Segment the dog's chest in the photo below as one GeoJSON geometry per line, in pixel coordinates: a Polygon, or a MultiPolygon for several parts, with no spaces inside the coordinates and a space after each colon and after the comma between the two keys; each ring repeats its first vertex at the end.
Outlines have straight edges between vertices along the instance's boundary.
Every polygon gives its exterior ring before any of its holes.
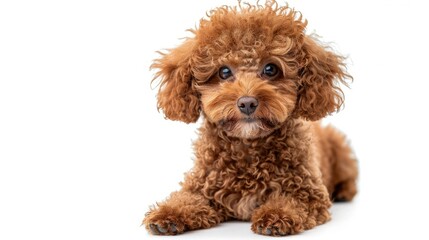
{"type": "Polygon", "coordinates": [[[207,180],[206,186],[212,186],[210,193],[212,199],[229,211],[228,214],[232,217],[243,220],[249,220],[251,217],[254,210],[258,207],[263,204],[266,199],[269,192],[269,179],[268,172],[261,169],[261,164],[252,162],[253,158],[245,155],[240,161],[231,160],[224,163],[225,165],[221,168],[211,172],[207,180]]]}
{"type": "Polygon", "coordinates": [[[213,194],[213,198],[216,202],[224,207],[228,211],[230,216],[238,219],[245,220],[249,220],[251,216],[253,211],[261,204],[261,194],[260,187],[255,185],[252,189],[247,189],[243,186],[250,184],[250,181],[246,180],[236,179],[224,179],[224,184],[219,185],[214,189],[213,194]]]}

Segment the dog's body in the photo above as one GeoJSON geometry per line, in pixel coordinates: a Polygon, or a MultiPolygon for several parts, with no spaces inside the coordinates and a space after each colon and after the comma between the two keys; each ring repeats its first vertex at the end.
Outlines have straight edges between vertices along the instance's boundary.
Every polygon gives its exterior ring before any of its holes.
{"type": "Polygon", "coordinates": [[[194,123],[202,113],[204,120],[199,139],[195,143],[196,160],[194,168],[187,174],[181,190],[172,194],[167,200],[149,211],[144,220],[147,229],[154,234],[175,234],[190,230],[212,227],[219,223],[230,219],[251,220],[253,232],[268,235],[285,235],[297,233],[323,223],[330,219],[329,209],[332,199],[350,201],[356,193],[357,166],[351,151],[343,136],[331,127],[322,128],[317,120],[338,109],[343,102],[342,91],[335,85],[349,76],[344,70],[343,58],[328,51],[304,33],[305,24],[297,13],[286,7],[278,7],[275,2],[269,2],[264,6],[251,6],[235,8],[223,7],[211,12],[210,20],[202,20],[194,38],[188,39],[180,46],[156,61],[152,67],[160,69],[157,76],[162,78],[160,91],[158,95],[158,105],[164,112],[167,118],[194,123]]]}

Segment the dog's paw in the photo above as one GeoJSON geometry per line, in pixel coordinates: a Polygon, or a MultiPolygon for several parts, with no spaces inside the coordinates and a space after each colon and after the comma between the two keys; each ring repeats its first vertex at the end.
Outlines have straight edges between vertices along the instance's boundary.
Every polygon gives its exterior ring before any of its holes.
{"type": "Polygon", "coordinates": [[[176,235],[184,232],[185,230],[185,226],[181,222],[175,221],[168,219],[163,220],[159,219],[160,220],[145,221],[146,228],[151,234],[156,235],[176,235]]]}
{"type": "Polygon", "coordinates": [[[262,213],[258,216],[253,218],[253,222],[251,228],[255,233],[263,235],[272,236],[284,236],[301,232],[305,229],[301,222],[298,216],[291,216],[282,211],[270,211],[268,212],[262,213]]]}
{"type": "Polygon", "coordinates": [[[143,223],[149,232],[154,235],[174,235],[182,233],[185,231],[185,226],[181,220],[179,216],[176,215],[174,211],[170,211],[166,212],[165,209],[157,209],[151,211],[147,213],[143,223]]]}
{"type": "Polygon", "coordinates": [[[157,224],[151,223],[148,228],[149,232],[154,235],[175,235],[179,233],[175,223],[171,223],[157,224]]]}
{"type": "Polygon", "coordinates": [[[290,234],[290,232],[287,227],[282,226],[281,227],[282,223],[276,222],[275,223],[266,225],[262,223],[256,223],[252,225],[252,230],[256,233],[263,235],[272,236],[285,236],[289,234],[290,234]]]}

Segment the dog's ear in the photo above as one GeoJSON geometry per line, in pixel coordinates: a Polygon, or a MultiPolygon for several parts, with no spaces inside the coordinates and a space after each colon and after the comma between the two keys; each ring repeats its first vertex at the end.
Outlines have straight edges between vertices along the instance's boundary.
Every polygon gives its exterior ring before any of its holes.
{"type": "Polygon", "coordinates": [[[160,78],[160,84],[157,98],[158,102],[158,110],[161,109],[164,113],[166,118],[173,120],[179,120],[187,123],[196,122],[200,115],[200,105],[198,95],[194,88],[190,62],[195,44],[195,40],[191,39],[187,39],[182,45],[165,53],[161,53],[161,58],[155,60],[150,69],[159,69],[155,76],[154,80],[160,78]]]}
{"type": "Polygon", "coordinates": [[[344,97],[342,92],[338,85],[341,83],[347,86],[346,79],[351,77],[345,70],[344,58],[329,51],[315,40],[309,36],[305,36],[302,49],[303,53],[303,63],[300,69],[299,74],[300,79],[299,84],[297,104],[295,112],[298,117],[302,117],[308,120],[315,121],[322,118],[331,113],[338,110],[343,103],[344,97]]]}

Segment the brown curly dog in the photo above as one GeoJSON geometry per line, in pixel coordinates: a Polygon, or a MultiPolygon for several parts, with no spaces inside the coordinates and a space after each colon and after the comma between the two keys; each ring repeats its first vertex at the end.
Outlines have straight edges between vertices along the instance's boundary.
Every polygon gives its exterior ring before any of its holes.
{"type": "Polygon", "coordinates": [[[195,165],[185,178],[180,191],[172,193],[168,199],[151,208],[142,222],[151,234],[170,235],[179,234],[185,231],[212,227],[224,221],[235,219],[252,221],[251,229],[256,233],[275,236],[295,234],[324,223],[330,219],[329,209],[332,200],[351,201],[356,192],[357,164],[344,136],[330,127],[324,128],[316,121],[338,110],[343,102],[343,94],[339,86],[352,77],[345,71],[344,58],[321,46],[315,38],[305,34],[306,22],[299,13],[286,6],[279,6],[275,1],[268,1],[263,5],[240,5],[236,7],[224,6],[210,11],[208,19],[201,19],[199,28],[193,31],[194,36],[185,40],[182,45],[162,55],[152,66],[159,70],[154,78],[160,79],[160,89],[158,95],[158,108],[163,110],[166,118],[190,123],[202,116],[204,120],[194,147],[196,156],[195,165]]]}

